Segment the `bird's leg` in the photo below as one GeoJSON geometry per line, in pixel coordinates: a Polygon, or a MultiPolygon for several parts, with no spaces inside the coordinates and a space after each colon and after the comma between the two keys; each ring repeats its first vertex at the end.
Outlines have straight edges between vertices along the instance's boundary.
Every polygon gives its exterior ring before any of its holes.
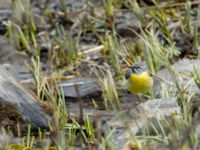
{"type": "Polygon", "coordinates": [[[136,97],[137,102],[143,102],[143,95],[141,94],[137,94],[136,97]]]}

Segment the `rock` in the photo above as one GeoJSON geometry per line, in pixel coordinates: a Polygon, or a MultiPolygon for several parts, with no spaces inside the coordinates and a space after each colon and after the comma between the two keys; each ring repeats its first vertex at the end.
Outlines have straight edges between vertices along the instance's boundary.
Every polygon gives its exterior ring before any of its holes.
{"type": "Polygon", "coordinates": [[[65,97],[78,98],[78,95],[75,87],[77,86],[77,89],[81,97],[89,96],[90,95],[95,94],[101,91],[96,79],[94,78],[78,77],[79,78],[75,78],[70,80],[65,81],[60,84],[59,85],[63,91],[65,97]]]}
{"type": "MultiPolygon", "coordinates": [[[[170,98],[164,98],[152,100],[150,100],[144,103],[140,103],[139,105],[132,109],[127,112],[129,113],[125,115],[128,115],[129,119],[133,120],[137,122],[137,120],[144,123],[144,121],[148,118],[154,117],[161,118],[168,116],[169,116],[173,113],[178,113],[180,112],[179,107],[177,103],[175,98],[174,98],[168,97],[170,98]]],[[[112,125],[117,126],[123,127],[125,126],[121,124],[121,122],[116,121],[118,122],[112,122],[112,125]]],[[[137,126],[134,131],[136,134],[138,127],[138,126],[137,126]]],[[[116,118],[118,119],[116,120],[120,119],[121,116],[120,116],[116,118]]]]}
{"type": "Polygon", "coordinates": [[[32,75],[28,69],[28,68],[23,65],[16,64],[10,65],[12,64],[3,64],[4,68],[8,71],[13,75],[14,75],[17,80],[21,81],[31,79],[33,79],[32,75]]]}
{"type": "Polygon", "coordinates": [[[6,38],[2,36],[0,36],[0,62],[3,63],[9,63],[11,64],[16,63],[21,64],[25,62],[23,61],[29,58],[26,55],[26,54],[18,52],[16,48],[10,44],[6,38]]]}
{"type": "Polygon", "coordinates": [[[24,60],[28,60],[29,56],[28,58],[27,55],[24,53],[20,52],[13,46],[8,42],[8,39],[3,36],[0,36],[0,62],[3,63],[12,63],[10,64],[16,63],[16,62],[20,64],[25,62],[24,61],[24,60]]]}
{"type": "Polygon", "coordinates": [[[48,126],[47,118],[48,119],[50,119],[46,113],[45,113],[37,102],[37,99],[26,90],[3,66],[0,66],[0,103],[3,107],[10,106],[14,109],[22,116],[23,120],[24,120],[32,124],[32,127],[36,127],[47,128],[48,126]]]}
{"type": "Polygon", "coordinates": [[[116,144],[120,146],[119,149],[122,149],[127,141],[130,139],[130,133],[127,132],[127,127],[129,127],[132,133],[135,134],[140,130],[141,126],[142,127],[148,122],[150,118],[154,117],[158,120],[164,119],[164,118],[176,113],[180,113],[180,110],[175,98],[169,98],[171,97],[167,98],[164,98],[160,99],[150,100],[144,103],[141,103],[137,106],[128,112],[120,114],[112,120],[108,122],[108,126],[115,129],[113,136],[115,140],[116,144]]]}
{"type": "Polygon", "coordinates": [[[25,81],[29,81],[34,80],[32,75],[30,72],[30,71],[25,64],[25,62],[28,64],[30,64],[30,59],[25,53],[19,52],[18,52],[16,48],[9,43],[5,37],[1,36],[0,37],[0,63],[4,65],[5,69],[9,71],[18,81],[25,83],[22,85],[24,85],[30,89],[35,90],[36,88],[36,86],[31,82],[23,82],[25,81]]]}
{"type": "MultiPolygon", "coordinates": [[[[177,76],[177,78],[179,82],[179,84],[183,86],[183,87],[187,85],[187,91],[191,93],[195,93],[195,92],[200,94],[200,90],[199,89],[193,80],[191,80],[192,78],[192,73],[195,65],[199,70],[200,62],[200,60],[196,59],[183,59],[179,61],[172,65],[172,67],[177,76]]],[[[155,94],[162,97],[166,92],[167,89],[167,91],[176,92],[177,90],[177,89],[169,72],[167,69],[163,69],[163,70],[158,71],[156,75],[164,81],[161,81],[155,78],[154,86],[153,90],[155,94]],[[171,84],[168,84],[169,83],[171,84]]]]}
{"type": "Polygon", "coordinates": [[[115,23],[116,27],[116,30],[119,35],[123,37],[136,38],[137,36],[133,31],[133,30],[137,32],[138,34],[140,31],[140,20],[139,22],[135,14],[130,11],[126,11],[128,12],[116,12],[115,15],[116,19],[115,23]]]}
{"type": "Polygon", "coordinates": [[[11,0],[0,0],[0,8],[5,8],[3,9],[7,8],[8,9],[9,8],[10,10],[11,6],[11,0]]]}
{"type": "Polygon", "coordinates": [[[4,149],[10,142],[11,144],[12,139],[11,136],[10,136],[4,132],[0,132],[0,149],[4,149]]]}

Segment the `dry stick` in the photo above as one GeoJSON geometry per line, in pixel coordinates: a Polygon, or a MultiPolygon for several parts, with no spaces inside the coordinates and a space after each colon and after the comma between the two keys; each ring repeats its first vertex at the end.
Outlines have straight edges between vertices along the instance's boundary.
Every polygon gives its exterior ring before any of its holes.
{"type": "Polygon", "coordinates": [[[52,64],[52,51],[51,47],[48,51],[48,65],[47,63],[48,67],[48,74],[49,76],[52,72],[52,66],[51,68],[52,64]]]}
{"type": "Polygon", "coordinates": [[[101,132],[100,128],[101,130],[101,125],[102,123],[100,118],[98,116],[96,123],[97,133],[96,131],[97,137],[97,141],[96,148],[97,146],[97,149],[100,144],[101,136],[101,132]]]}
{"type": "Polygon", "coordinates": [[[167,81],[155,74],[151,73],[150,75],[151,75],[156,78],[165,83],[171,86],[176,86],[174,84],[168,81],[167,81]]]}
{"type": "MultiPolygon", "coordinates": [[[[83,114],[83,98],[82,100],[77,84],[76,86],[76,82],[74,82],[74,85],[76,93],[78,97],[79,102],[79,106],[80,114],[79,113],[80,117],[79,121],[80,123],[80,130],[82,134],[83,130],[82,123],[84,123],[83,114]]],[[[89,147],[88,146],[89,150],[93,148],[90,147],[90,145],[88,145],[89,147]]],[[[81,137],[81,141],[83,141],[82,136],[81,137]]]]}
{"type": "Polygon", "coordinates": [[[98,46],[97,46],[93,48],[83,51],[78,53],[78,55],[91,53],[92,52],[97,52],[104,48],[104,46],[102,45],[98,46]]]}
{"type": "MultiPolygon", "coordinates": [[[[79,108],[80,112],[79,111],[80,119],[79,117],[80,127],[80,131],[83,132],[82,124],[83,122],[83,100],[82,99],[77,85],[76,82],[74,82],[74,86],[76,93],[78,97],[79,104],[79,108]]],[[[83,141],[82,136],[81,137],[81,141],[83,141]]]]}

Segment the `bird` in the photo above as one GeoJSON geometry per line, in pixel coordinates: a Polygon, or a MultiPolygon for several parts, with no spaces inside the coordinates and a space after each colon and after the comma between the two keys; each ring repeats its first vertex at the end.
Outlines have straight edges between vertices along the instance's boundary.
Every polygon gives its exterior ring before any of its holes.
{"type": "Polygon", "coordinates": [[[146,64],[142,62],[136,62],[131,66],[129,66],[129,68],[126,73],[125,77],[127,81],[127,88],[129,92],[133,94],[137,94],[144,93],[144,92],[149,90],[152,89],[153,83],[153,78],[150,76],[148,68],[146,64]]]}

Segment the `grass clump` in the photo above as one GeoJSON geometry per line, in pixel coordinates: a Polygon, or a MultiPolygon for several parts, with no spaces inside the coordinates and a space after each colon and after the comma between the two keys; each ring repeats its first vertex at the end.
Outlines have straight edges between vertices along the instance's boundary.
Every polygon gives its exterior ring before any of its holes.
{"type": "MultiPolygon", "coordinates": [[[[172,67],[173,63],[185,57],[189,57],[198,58],[199,55],[190,54],[199,50],[199,38],[198,27],[194,25],[199,19],[199,11],[195,7],[200,7],[198,2],[179,2],[175,1],[166,3],[153,0],[151,4],[146,1],[141,2],[134,0],[121,1],[103,0],[97,5],[91,1],[86,2],[81,12],[73,12],[67,2],[63,0],[58,1],[59,5],[55,4],[55,7],[51,7],[51,2],[47,0],[45,5],[38,6],[45,9],[40,10],[37,15],[41,15],[41,20],[46,26],[40,29],[35,19],[34,11],[35,6],[33,1],[27,1],[23,4],[21,0],[12,1],[14,20],[10,20],[6,22],[7,28],[7,36],[11,44],[17,47],[18,51],[24,52],[29,56],[31,61],[28,65],[33,76],[36,87],[35,93],[41,101],[48,103],[52,106],[52,122],[50,122],[50,132],[54,134],[52,141],[48,141],[43,149],[51,149],[52,142],[56,149],[70,149],[78,143],[81,148],[115,149],[115,129],[110,129],[101,132],[102,122],[95,126],[94,119],[89,115],[84,113],[84,108],[88,99],[94,101],[97,106],[96,98],[90,97],[85,98],[78,96],[80,114],[71,114],[68,109],[68,100],[58,85],[64,79],[79,76],[93,77],[93,74],[97,75],[99,80],[102,93],[102,97],[98,98],[102,100],[103,106],[102,111],[107,112],[112,111],[115,115],[119,117],[122,124],[125,124],[124,130],[128,131],[130,138],[130,142],[129,146],[138,149],[149,148],[144,145],[151,141],[162,143],[170,149],[187,148],[196,149],[197,145],[197,135],[192,123],[193,119],[190,109],[191,101],[193,93],[189,93],[190,85],[190,80],[186,85],[181,83],[176,71],[176,68],[172,67]],[[156,120],[156,125],[153,123],[143,131],[142,136],[136,135],[131,129],[126,120],[127,116],[120,117],[122,109],[125,109],[121,97],[129,95],[116,84],[124,79],[124,70],[136,61],[145,61],[149,68],[152,75],[155,76],[158,71],[164,68],[167,70],[172,80],[172,84],[168,85],[174,89],[172,93],[168,87],[162,91],[161,98],[172,96],[176,98],[181,110],[180,120],[175,120],[172,127],[168,120],[156,120]],[[120,36],[118,32],[120,22],[124,28],[135,34],[133,37],[120,36]],[[181,36],[185,36],[184,42],[188,39],[186,50],[182,50],[181,36]],[[82,51],[81,46],[96,45],[87,52],[82,51]],[[84,61],[90,65],[83,67],[82,59],[88,58],[84,61]],[[129,17],[126,12],[134,14],[136,18],[129,17]],[[129,19],[124,20],[120,18],[120,13],[129,19]],[[91,53],[91,51],[99,53],[95,58],[91,53]],[[139,22],[136,28],[131,20],[139,22]],[[153,128],[153,134],[150,133],[150,128],[153,128]],[[98,12],[94,9],[99,6],[98,12]],[[45,59],[41,55],[45,53],[45,59]],[[133,43],[133,46],[128,44],[133,43]]],[[[11,148],[34,148],[35,138],[31,136],[29,128],[28,130],[23,145],[10,145],[11,148]]],[[[192,75],[198,87],[200,87],[200,77],[198,68],[195,66],[192,75]]],[[[156,97],[151,93],[147,100],[156,97]]],[[[39,138],[41,141],[44,137],[40,131],[39,138]]]]}

